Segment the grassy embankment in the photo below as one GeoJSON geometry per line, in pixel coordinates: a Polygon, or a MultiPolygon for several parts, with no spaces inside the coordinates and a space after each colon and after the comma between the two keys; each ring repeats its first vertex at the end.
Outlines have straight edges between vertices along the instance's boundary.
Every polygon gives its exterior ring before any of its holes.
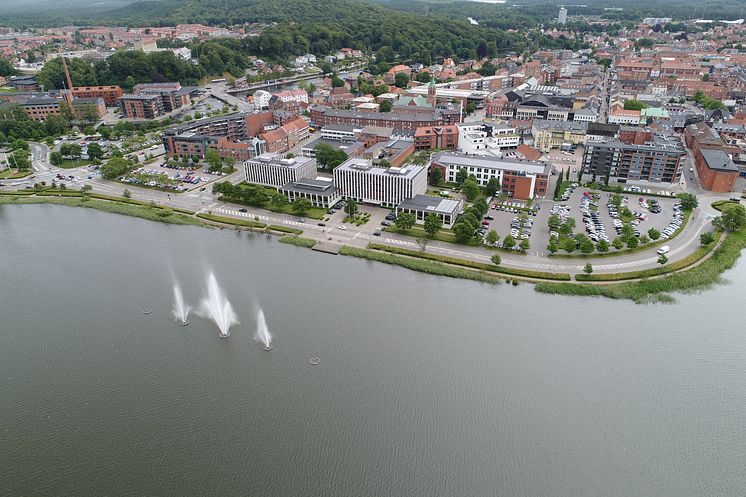
{"type": "Polygon", "coordinates": [[[307,248],[312,248],[317,242],[314,240],[302,237],[296,236],[284,236],[279,239],[279,242],[307,248]]]}
{"type": "Polygon", "coordinates": [[[0,196],[0,204],[50,204],[74,207],[81,207],[94,209],[104,212],[131,216],[164,223],[184,225],[204,225],[199,220],[193,217],[189,211],[179,212],[175,210],[133,201],[129,199],[119,199],[113,200],[105,195],[85,195],[78,192],[41,192],[35,195],[24,192],[3,192],[0,196]]]}
{"type": "Polygon", "coordinates": [[[464,268],[470,271],[475,270],[488,273],[496,273],[506,276],[549,280],[568,281],[572,278],[568,273],[555,273],[532,271],[515,268],[506,267],[472,261],[441,255],[386,245],[371,243],[368,247],[374,251],[384,252],[402,258],[411,258],[427,262],[431,262],[464,268]]]}
{"type": "Polygon", "coordinates": [[[339,252],[343,255],[352,256],[379,262],[395,265],[416,271],[436,275],[454,278],[460,278],[494,284],[502,283],[504,277],[482,271],[473,270],[449,265],[439,262],[396,255],[390,253],[366,249],[347,246],[343,246],[339,252]]]}

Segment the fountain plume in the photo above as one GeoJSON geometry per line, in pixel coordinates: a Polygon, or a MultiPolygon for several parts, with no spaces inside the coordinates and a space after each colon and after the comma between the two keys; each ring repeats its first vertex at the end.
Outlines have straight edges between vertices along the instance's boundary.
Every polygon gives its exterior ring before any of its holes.
{"type": "Polygon", "coordinates": [[[174,294],[174,307],[172,311],[176,319],[181,326],[185,326],[189,324],[188,317],[191,307],[185,303],[181,289],[178,283],[175,283],[173,288],[174,294]]]}
{"type": "Polygon", "coordinates": [[[238,318],[230,303],[219,286],[214,273],[210,272],[207,281],[207,296],[201,300],[200,307],[200,315],[213,320],[220,331],[220,338],[227,338],[230,334],[229,330],[231,326],[239,323],[238,318]]]}
{"type": "Polygon", "coordinates": [[[268,351],[272,349],[272,337],[269,331],[264,314],[262,309],[260,308],[258,312],[257,321],[257,329],[255,339],[264,345],[264,350],[268,351]]]}

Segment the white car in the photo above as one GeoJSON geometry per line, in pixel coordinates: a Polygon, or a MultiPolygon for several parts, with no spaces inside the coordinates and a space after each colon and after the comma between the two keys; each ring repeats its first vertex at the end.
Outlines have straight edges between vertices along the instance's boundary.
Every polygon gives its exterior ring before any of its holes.
{"type": "Polygon", "coordinates": [[[339,227],[338,225],[338,229],[342,230],[346,230],[346,227],[344,225],[340,225],[339,227]]]}
{"type": "Polygon", "coordinates": [[[657,252],[659,255],[663,255],[667,254],[670,250],[670,247],[666,245],[664,245],[657,250],[657,252]]]}

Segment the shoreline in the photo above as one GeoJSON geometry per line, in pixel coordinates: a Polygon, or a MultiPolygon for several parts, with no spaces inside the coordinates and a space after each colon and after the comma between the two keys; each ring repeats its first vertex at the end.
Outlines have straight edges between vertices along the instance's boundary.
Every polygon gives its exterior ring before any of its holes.
{"type": "MultiPolygon", "coordinates": [[[[594,275],[559,273],[547,273],[493,265],[372,243],[366,248],[342,245],[340,254],[394,265],[429,274],[496,284],[511,281],[515,286],[521,281],[533,284],[536,292],[572,296],[592,296],[631,300],[637,303],[652,302],[674,302],[671,293],[707,288],[721,281],[720,274],[734,265],[746,243],[746,230],[723,234],[718,242],[699,249],[688,257],[670,266],[638,271],[594,275]]],[[[169,224],[198,226],[212,228],[258,231],[279,235],[281,242],[309,249],[317,242],[306,238],[299,238],[303,231],[299,229],[176,209],[129,199],[76,191],[46,191],[0,192],[0,205],[21,205],[44,204],[90,208],[104,212],[129,216],[169,224]]]]}

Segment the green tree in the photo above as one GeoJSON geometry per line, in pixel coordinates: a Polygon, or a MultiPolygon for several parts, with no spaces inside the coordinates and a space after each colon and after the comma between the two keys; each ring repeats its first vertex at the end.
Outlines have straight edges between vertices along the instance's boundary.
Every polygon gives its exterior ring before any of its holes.
{"type": "Polygon", "coordinates": [[[489,180],[484,188],[484,191],[487,196],[493,196],[501,188],[500,181],[494,177],[489,179],[489,180]]]}
{"type": "Polygon", "coordinates": [[[428,213],[424,220],[424,229],[428,235],[432,237],[436,235],[442,228],[443,222],[442,218],[438,215],[434,213],[428,213]]]}
{"type": "Polygon", "coordinates": [[[658,258],[657,262],[662,265],[666,264],[668,262],[668,258],[665,254],[661,254],[658,258]]]}
{"type": "Polygon", "coordinates": [[[577,248],[576,240],[575,239],[570,237],[571,238],[566,238],[562,243],[562,247],[566,252],[571,253],[577,248]]]}
{"type": "Polygon", "coordinates": [[[567,236],[571,235],[576,225],[575,218],[569,217],[559,226],[559,233],[562,235],[567,236]]]}
{"type": "Polygon", "coordinates": [[[394,224],[399,231],[406,231],[413,227],[416,221],[415,215],[411,213],[403,212],[398,214],[394,222],[394,224]]]}
{"type": "Polygon", "coordinates": [[[461,168],[457,171],[456,176],[456,183],[460,185],[464,183],[468,177],[469,176],[467,171],[465,168],[461,168]]]}
{"type": "Polygon", "coordinates": [[[358,213],[358,206],[356,202],[352,199],[347,199],[345,204],[344,211],[348,216],[353,217],[358,213]]]}
{"type": "Polygon", "coordinates": [[[512,249],[516,245],[516,241],[514,237],[510,235],[506,235],[506,236],[503,240],[503,247],[508,249],[512,249]]]}
{"type": "Polygon", "coordinates": [[[499,236],[496,230],[492,229],[487,233],[486,238],[486,242],[491,245],[494,245],[499,240],[499,236]]]}
{"type": "Polygon", "coordinates": [[[555,253],[559,250],[559,243],[557,238],[555,237],[550,237],[547,249],[550,253],[554,254],[555,253]]]}
{"type": "Polygon", "coordinates": [[[626,241],[627,246],[629,249],[633,249],[639,246],[640,243],[638,238],[634,235],[627,238],[626,241]]]}
{"type": "Polygon", "coordinates": [[[648,105],[638,100],[626,100],[624,103],[624,109],[627,110],[635,110],[639,111],[648,107],[648,105]]]}
{"type": "Polygon", "coordinates": [[[644,245],[650,243],[650,239],[646,234],[642,234],[639,238],[639,243],[640,245],[644,245]]]}
{"type": "Polygon", "coordinates": [[[472,238],[474,234],[474,228],[466,222],[461,221],[454,224],[452,230],[457,241],[458,242],[464,244],[469,242],[472,238]]]}
{"type": "Polygon", "coordinates": [[[616,250],[620,250],[623,248],[624,244],[622,238],[618,236],[612,241],[612,245],[616,250]]]}
{"type": "Polygon", "coordinates": [[[562,223],[561,218],[558,214],[553,214],[549,216],[548,223],[549,229],[553,231],[557,231],[560,227],[562,223]]]}
{"type": "Polygon", "coordinates": [[[395,86],[399,88],[407,88],[410,78],[408,74],[404,72],[400,72],[395,74],[395,86]]]}
{"type": "Polygon", "coordinates": [[[278,193],[278,194],[272,196],[270,200],[270,204],[272,208],[278,211],[283,210],[289,202],[286,196],[278,193]]]}
{"type": "Polygon", "coordinates": [[[131,198],[132,196],[131,192],[127,189],[124,189],[122,194],[122,198],[123,197],[127,199],[131,198]]]}
{"type": "Polygon", "coordinates": [[[442,174],[440,168],[434,167],[431,172],[431,184],[435,186],[439,186],[442,182],[442,174]]]}
{"type": "Polygon", "coordinates": [[[713,232],[704,232],[700,235],[699,242],[700,240],[700,245],[704,247],[705,246],[709,245],[715,241],[715,236],[713,232]]]}
{"type": "Polygon", "coordinates": [[[109,180],[113,180],[125,174],[129,173],[132,169],[131,163],[126,159],[119,157],[112,157],[110,160],[101,166],[101,173],[103,178],[109,180]]]}
{"type": "Polygon", "coordinates": [[[327,144],[319,144],[314,148],[317,164],[329,171],[331,171],[348,159],[348,155],[342,150],[338,150],[327,144]]]}
{"type": "Polygon", "coordinates": [[[661,235],[660,231],[654,228],[652,228],[648,230],[647,234],[650,239],[654,241],[658,240],[661,236],[661,235]]]}
{"type": "Polygon", "coordinates": [[[605,253],[609,251],[610,245],[608,241],[601,239],[596,245],[596,250],[601,253],[605,253]]]}
{"type": "Polygon", "coordinates": [[[530,243],[528,239],[524,239],[520,242],[519,246],[522,250],[527,252],[530,248],[530,243]]]}
{"type": "Polygon", "coordinates": [[[593,268],[591,264],[592,263],[586,263],[586,264],[583,269],[584,273],[589,274],[589,275],[593,272],[593,268]]]}
{"type": "Polygon", "coordinates": [[[695,194],[687,193],[683,193],[678,195],[679,200],[681,204],[681,207],[685,210],[690,210],[695,209],[698,205],[698,200],[695,194]]]}
{"type": "Polygon", "coordinates": [[[494,265],[499,266],[501,263],[501,258],[499,254],[495,254],[491,256],[491,261],[494,265]]]}
{"type": "Polygon", "coordinates": [[[86,184],[81,187],[80,190],[83,193],[87,193],[91,191],[93,189],[91,185],[90,184],[86,184]]]}
{"type": "Polygon", "coordinates": [[[294,201],[291,206],[293,213],[299,216],[304,216],[312,206],[310,201],[303,198],[301,198],[294,201]]]}
{"type": "Polygon", "coordinates": [[[51,164],[58,167],[62,165],[64,159],[61,153],[57,151],[55,151],[50,153],[50,159],[49,159],[51,164]]]}
{"type": "Polygon", "coordinates": [[[595,248],[595,247],[592,241],[586,237],[579,245],[580,250],[584,254],[589,254],[593,252],[595,248]]]}
{"type": "Polygon", "coordinates": [[[222,169],[222,160],[217,150],[213,148],[208,148],[205,154],[205,160],[209,165],[208,170],[212,171],[216,171],[222,169]]]}
{"type": "Polygon", "coordinates": [[[480,187],[475,179],[471,178],[467,178],[462,185],[462,192],[468,201],[472,201],[476,199],[481,193],[480,187]]]}
{"type": "Polygon", "coordinates": [[[732,232],[740,230],[746,226],[746,209],[740,205],[734,204],[725,209],[720,216],[716,217],[712,222],[714,228],[718,231],[722,232],[727,231],[732,232]]]}
{"type": "Polygon", "coordinates": [[[102,148],[99,144],[94,142],[89,144],[87,149],[87,153],[90,159],[99,159],[103,158],[104,153],[102,148]]]}
{"type": "Polygon", "coordinates": [[[379,112],[384,113],[390,112],[392,109],[392,102],[388,100],[383,100],[379,105],[379,112]]]}

